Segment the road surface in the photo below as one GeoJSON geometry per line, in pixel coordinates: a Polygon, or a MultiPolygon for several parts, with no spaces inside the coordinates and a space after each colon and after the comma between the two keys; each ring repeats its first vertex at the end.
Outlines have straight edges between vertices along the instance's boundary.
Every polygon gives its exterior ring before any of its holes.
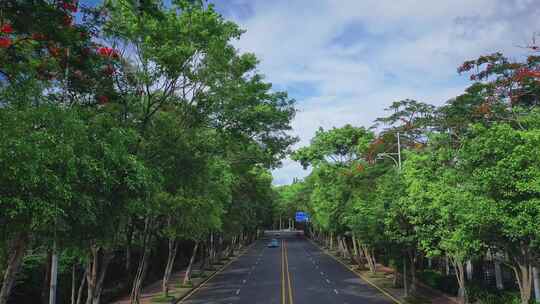
{"type": "Polygon", "coordinates": [[[314,245],[302,237],[281,233],[278,239],[280,243],[280,248],[266,248],[269,239],[259,241],[244,255],[230,265],[222,272],[215,276],[194,294],[180,303],[191,304],[327,304],[333,303],[348,304],[358,303],[367,304],[395,304],[395,302],[387,297],[351,272],[346,267],[324,253],[314,245]]]}

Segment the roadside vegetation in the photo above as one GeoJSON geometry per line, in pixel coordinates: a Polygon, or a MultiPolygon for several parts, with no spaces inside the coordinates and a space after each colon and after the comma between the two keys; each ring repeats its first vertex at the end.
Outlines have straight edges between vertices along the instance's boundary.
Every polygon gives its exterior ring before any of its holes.
{"type": "Polygon", "coordinates": [[[311,213],[310,232],[313,238],[375,272],[379,263],[395,268],[394,285],[403,287],[407,295],[414,296],[420,281],[458,297],[460,303],[532,303],[535,279],[538,288],[538,267],[540,263],[540,57],[538,46],[532,45],[524,49],[530,56],[517,63],[497,53],[466,62],[458,69],[459,73],[469,75],[472,83],[463,94],[438,107],[409,99],[394,102],[387,110],[388,116],[376,119],[372,128],[348,126],[317,131],[309,146],[304,147],[293,153],[293,159],[312,171],[306,179],[278,188],[280,199],[274,212],[285,218],[293,217],[296,209],[311,213]]]}
{"type": "Polygon", "coordinates": [[[46,303],[51,290],[51,271],[58,260],[58,303],[108,303],[117,295],[130,293],[132,303],[139,303],[142,286],[149,280],[163,279],[162,293],[167,299],[172,271],[187,266],[182,285],[190,285],[196,262],[199,269],[211,268],[255,238],[263,226],[270,222],[274,195],[269,170],[277,166],[296,139],[286,134],[295,113],[294,102],[285,93],[275,91],[256,70],[258,62],[254,55],[241,53],[231,44],[243,34],[236,24],[225,20],[203,1],[105,1],[97,7],[84,7],[73,0],[7,0],[0,3],[0,185],[0,272],[1,278],[0,303],[46,303]]]}

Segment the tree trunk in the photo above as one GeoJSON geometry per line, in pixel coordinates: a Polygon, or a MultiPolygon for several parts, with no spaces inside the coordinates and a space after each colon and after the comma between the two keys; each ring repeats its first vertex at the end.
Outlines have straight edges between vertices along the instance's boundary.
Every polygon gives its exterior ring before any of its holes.
{"type": "Polygon", "coordinates": [[[467,280],[471,281],[473,278],[473,265],[471,260],[468,260],[466,263],[466,274],[467,280]]]}
{"type": "Polygon", "coordinates": [[[175,239],[169,239],[168,244],[168,255],[167,262],[166,266],[162,283],[162,290],[164,294],[167,298],[168,295],[169,287],[169,282],[172,271],[177,253],[178,246],[179,242],[175,239]]]}
{"type": "Polygon", "coordinates": [[[77,297],[75,304],[81,304],[82,302],[82,295],[83,293],[84,285],[86,281],[87,276],[88,268],[85,268],[85,270],[82,277],[81,282],[79,286],[77,297]]]}
{"type": "Polygon", "coordinates": [[[417,260],[417,255],[418,257],[416,250],[411,250],[409,254],[410,266],[410,272],[411,278],[410,291],[412,295],[416,294],[417,288],[417,276],[416,272],[417,272],[416,268],[417,260]]]}
{"type": "Polygon", "coordinates": [[[361,250],[362,248],[363,253],[368,265],[368,267],[371,273],[375,273],[376,271],[376,262],[373,249],[368,248],[367,246],[361,245],[361,250]]]}
{"type": "Polygon", "coordinates": [[[495,274],[496,286],[498,290],[503,290],[504,288],[503,280],[502,275],[501,263],[498,261],[494,261],[494,270],[495,274]]]}
{"type": "Polygon", "coordinates": [[[6,304],[9,298],[11,290],[15,281],[18,271],[23,259],[26,249],[28,242],[28,235],[21,233],[16,235],[14,239],[10,241],[8,252],[9,255],[7,267],[4,272],[4,277],[2,282],[2,286],[0,290],[0,304],[6,304]]]}
{"type": "Polygon", "coordinates": [[[510,265],[513,270],[519,287],[521,300],[522,304],[527,304],[530,302],[532,295],[533,273],[533,269],[532,260],[533,262],[532,254],[530,248],[526,244],[522,244],[519,253],[514,253],[513,255],[509,255],[511,261],[510,265]]]}
{"type": "Polygon", "coordinates": [[[87,295],[86,304],[92,304],[97,283],[99,262],[99,254],[100,248],[95,245],[91,245],[91,252],[92,260],[88,262],[87,269],[87,295]]]}
{"type": "Polygon", "coordinates": [[[201,245],[201,250],[199,250],[201,253],[201,260],[199,270],[203,272],[204,274],[204,269],[206,268],[209,254],[207,254],[208,248],[208,246],[206,242],[201,245]]]}
{"type": "Polygon", "coordinates": [[[214,262],[215,258],[215,250],[214,237],[214,233],[211,233],[210,236],[209,257],[209,263],[212,264],[214,262]]]}
{"type": "Polygon", "coordinates": [[[127,225],[126,242],[126,253],[125,268],[128,275],[128,277],[130,273],[131,261],[131,254],[132,256],[131,246],[133,234],[133,227],[131,218],[129,218],[128,221],[127,225]]]}
{"type": "Polygon", "coordinates": [[[512,267],[517,280],[520,292],[521,302],[523,304],[527,304],[530,302],[532,291],[532,266],[525,263],[521,263],[512,267]]]}
{"type": "Polygon", "coordinates": [[[401,287],[400,282],[400,275],[398,269],[398,267],[395,267],[393,274],[393,286],[394,288],[398,288],[401,287]]]}
{"type": "Polygon", "coordinates": [[[149,218],[146,218],[145,223],[145,227],[143,233],[143,254],[140,259],[136,274],[133,283],[130,298],[130,304],[138,304],[140,299],[140,295],[146,274],[147,270],[148,262],[151,252],[151,242],[152,236],[151,232],[153,223],[153,220],[149,218]]]}
{"type": "Polygon", "coordinates": [[[44,304],[48,304],[49,302],[49,293],[50,277],[51,265],[52,255],[52,251],[48,249],[47,254],[45,267],[43,281],[41,289],[41,302],[44,304]]]}
{"type": "Polygon", "coordinates": [[[51,264],[51,278],[50,282],[49,303],[51,304],[55,304],[57,301],[57,295],[58,273],[58,256],[56,240],[54,240],[53,250],[51,264]]]}
{"type": "Polygon", "coordinates": [[[362,257],[360,253],[360,250],[358,244],[358,240],[357,242],[356,237],[353,233],[353,240],[352,238],[353,246],[353,258],[356,263],[358,266],[362,266],[362,257]]]}
{"type": "Polygon", "coordinates": [[[75,304],[76,298],[76,266],[75,262],[72,266],[72,273],[71,292],[71,299],[70,303],[73,304],[75,304]]]}
{"type": "Polygon", "coordinates": [[[92,260],[88,263],[86,271],[87,293],[86,304],[100,304],[100,298],[102,293],[104,280],[109,266],[111,261],[114,256],[113,252],[110,250],[104,250],[98,246],[92,245],[91,250],[92,260]],[[101,261],[100,260],[100,251],[102,256],[101,261]]]}
{"type": "Polygon", "coordinates": [[[445,272],[447,276],[450,275],[450,267],[449,260],[448,256],[445,256],[445,272]]]}
{"type": "Polygon", "coordinates": [[[405,256],[403,259],[403,280],[404,296],[407,297],[409,296],[409,286],[408,281],[407,266],[408,260],[405,256]]]}
{"type": "Polygon", "coordinates": [[[462,261],[459,261],[451,257],[449,257],[454,268],[457,281],[459,286],[457,299],[460,304],[464,304],[468,303],[468,298],[466,288],[466,271],[465,269],[462,261]]]}
{"type": "Polygon", "coordinates": [[[346,257],[347,256],[347,252],[345,242],[344,244],[344,239],[343,237],[339,237],[338,242],[340,253],[340,254],[342,257],[346,257]]]}
{"type": "Polygon", "coordinates": [[[358,247],[357,247],[355,234],[353,233],[352,237],[353,249],[353,254],[354,258],[357,262],[358,264],[358,259],[357,259],[359,254],[358,253],[358,247]]]}
{"type": "Polygon", "coordinates": [[[538,267],[533,267],[533,281],[534,289],[535,301],[536,303],[540,303],[540,281],[538,267]]]}
{"type": "Polygon", "coordinates": [[[104,280],[110,263],[114,257],[114,253],[112,251],[108,250],[103,252],[103,257],[100,269],[99,268],[99,273],[97,282],[94,293],[94,298],[93,296],[92,303],[95,304],[99,304],[104,284],[104,280]]]}
{"type": "Polygon", "coordinates": [[[349,248],[347,240],[344,236],[342,239],[342,245],[344,252],[345,257],[350,258],[352,257],[352,255],[349,248]]]}
{"type": "Polygon", "coordinates": [[[228,257],[230,257],[234,256],[236,247],[237,240],[237,236],[235,235],[234,235],[232,240],[231,242],[230,251],[228,255],[228,257]]]}
{"type": "Polygon", "coordinates": [[[194,246],[191,258],[190,259],[187,269],[186,269],[183,281],[184,286],[185,285],[189,282],[191,275],[192,268],[196,255],[199,244],[199,242],[197,241],[194,246]]]}

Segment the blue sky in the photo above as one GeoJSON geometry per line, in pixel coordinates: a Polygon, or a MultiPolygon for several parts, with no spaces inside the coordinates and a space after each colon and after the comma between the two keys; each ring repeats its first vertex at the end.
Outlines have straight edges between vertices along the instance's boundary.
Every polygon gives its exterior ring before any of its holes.
{"type": "MultiPolygon", "coordinates": [[[[459,94],[470,84],[466,75],[458,75],[456,69],[463,61],[500,50],[516,60],[528,52],[519,46],[528,45],[534,32],[540,32],[540,1],[536,0],[281,0],[211,0],[224,16],[237,22],[246,32],[237,44],[240,50],[254,53],[261,59],[260,70],[276,88],[285,89],[298,103],[299,112],[293,123],[293,134],[301,138],[296,147],[307,145],[319,126],[326,128],[338,127],[348,123],[359,126],[370,126],[375,118],[384,115],[384,108],[394,101],[409,98],[438,105],[459,94]]],[[[296,177],[305,177],[309,172],[287,159],[282,168],[273,171],[275,185],[288,184],[296,177]]]]}
{"type": "MultiPolygon", "coordinates": [[[[540,33],[540,0],[307,0],[210,0],[225,17],[238,23],[247,32],[235,44],[242,51],[255,53],[261,61],[259,70],[276,89],[287,90],[290,96],[297,100],[299,112],[293,123],[293,134],[301,138],[296,147],[307,145],[319,126],[326,128],[339,127],[348,123],[359,126],[370,126],[375,118],[384,115],[384,108],[394,101],[409,98],[438,105],[462,92],[469,83],[467,76],[457,74],[456,69],[463,61],[483,54],[501,51],[513,58],[525,56],[527,51],[519,47],[528,44],[534,32],[540,33]]],[[[275,184],[288,184],[296,177],[303,177],[309,173],[290,160],[285,160],[283,167],[273,171],[275,184]]]]}

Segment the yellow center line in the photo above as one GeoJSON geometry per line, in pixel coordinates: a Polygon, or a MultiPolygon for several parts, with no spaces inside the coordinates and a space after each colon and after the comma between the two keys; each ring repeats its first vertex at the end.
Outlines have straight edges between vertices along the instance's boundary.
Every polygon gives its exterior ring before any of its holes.
{"type": "Polygon", "coordinates": [[[287,273],[288,282],[289,296],[289,304],[294,304],[293,299],[291,283],[291,279],[289,270],[288,257],[288,248],[286,242],[285,244],[285,257],[287,273]]]}

